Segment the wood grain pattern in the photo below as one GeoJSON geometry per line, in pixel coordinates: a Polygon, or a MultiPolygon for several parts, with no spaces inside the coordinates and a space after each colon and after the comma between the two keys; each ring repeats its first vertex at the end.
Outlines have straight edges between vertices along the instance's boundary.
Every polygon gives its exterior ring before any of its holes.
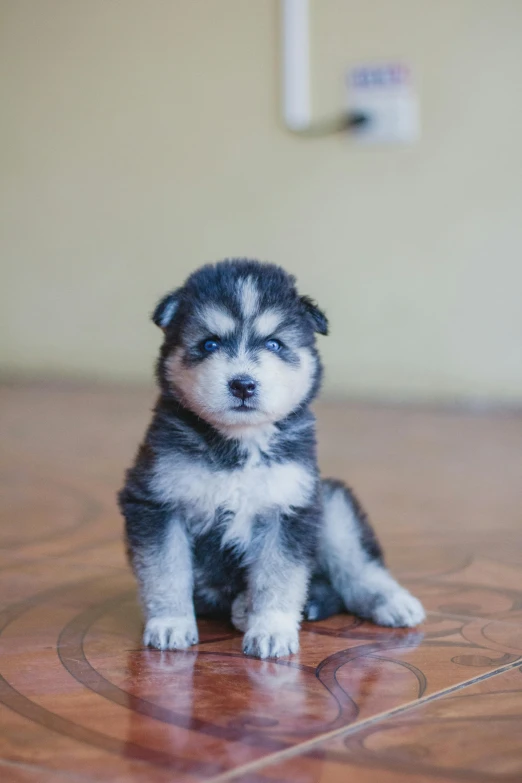
{"type": "Polygon", "coordinates": [[[2,424],[0,531],[0,778],[7,781],[90,780],[115,781],[228,780],[359,781],[522,780],[522,532],[522,417],[515,414],[480,415],[422,410],[333,405],[318,407],[323,472],[349,480],[369,506],[393,567],[429,608],[428,622],[415,632],[381,629],[346,615],[303,627],[300,654],[274,663],[246,658],[241,651],[241,637],[227,623],[200,622],[200,645],[185,653],[150,651],[140,646],[141,622],[134,582],[125,562],[114,494],[145,425],[152,398],[149,391],[6,384],[0,390],[2,424]]]}

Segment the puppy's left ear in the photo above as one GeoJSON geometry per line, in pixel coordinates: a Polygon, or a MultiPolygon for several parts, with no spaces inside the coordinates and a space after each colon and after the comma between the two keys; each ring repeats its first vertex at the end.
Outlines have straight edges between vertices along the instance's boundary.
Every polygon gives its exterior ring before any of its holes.
{"type": "Polygon", "coordinates": [[[152,316],[152,321],[160,328],[164,331],[169,327],[175,315],[179,305],[180,295],[180,290],[170,292],[159,301],[154,310],[152,316]]]}
{"type": "Polygon", "coordinates": [[[328,335],[328,320],[326,316],[309,296],[301,296],[300,299],[307,313],[311,318],[314,324],[315,331],[323,335],[328,335]]]}

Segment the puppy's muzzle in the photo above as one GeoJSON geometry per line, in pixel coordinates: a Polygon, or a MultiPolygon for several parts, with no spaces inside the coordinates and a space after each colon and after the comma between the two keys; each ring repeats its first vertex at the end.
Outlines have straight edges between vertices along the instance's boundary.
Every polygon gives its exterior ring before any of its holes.
{"type": "Polygon", "coordinates": [[[234,397],[244,400],[250,398],[255,394],[256,388],[256,383],[253,378],[246,376],[233,378],[229,383],[229,387],[231,392],[234,397]]]}

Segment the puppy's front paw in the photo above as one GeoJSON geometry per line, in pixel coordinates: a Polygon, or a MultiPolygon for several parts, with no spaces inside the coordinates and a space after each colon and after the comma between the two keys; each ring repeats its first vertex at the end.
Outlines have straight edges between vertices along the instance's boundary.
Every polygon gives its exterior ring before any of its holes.
{"type": "Polygon", "coordinates": [[[196,623],[194,617],[184,617],[168,616],[151,618],[146,624],[143,637],[143,641],[144,645],[156,648],[162,650],[181,650],[198,643],[198,632],[196,623]]]}
{"type": "Polygon", "coordinates": [[[277,658],[297,653],[299,649],[298,625],[294,617],[288,618],[286,622],[279,617],[277,623],[272,623],[270,618],[251,618],[248,629],[243,640],[243,650],[246,655],[262,658],[277,658]]]}
{"type": "Polygon", "coordinates": [[[423,622],[426,616],[424,609],[420,601],[403,588],[399,588],[388,596],[383,596],[382,600],[377,604],[371,614],[371,619],[376,623],[380,625],[392,627],[414,627],[423,622]]]}

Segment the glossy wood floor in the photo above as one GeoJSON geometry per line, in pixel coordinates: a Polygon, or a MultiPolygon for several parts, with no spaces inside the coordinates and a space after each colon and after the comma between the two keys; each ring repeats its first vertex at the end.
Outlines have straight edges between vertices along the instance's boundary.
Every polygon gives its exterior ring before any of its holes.
{"type": "Polygon", "coordinates": [[[389,564],[430,609],[426,625],[414,631],[385,630],[346,615],[303,626],[301,654],[272,663],[243,657],[240,636],[228,624],[200,623],[201,643],[186,654],[143,649],[135,586],[124,559],[115,494],[146,423],[153,395],[145,391],[4,385],[0,391],[2,490],[0,528],[0,779],[6,783],[62,781],[141,781],[148,783],[209,780],[388,783],[440,781],[522,781],[522,417],[514,414],[486,415],[331,405],[318,408],[322,471],[349,480],[364,499],[387,550],[389,564]]]}

